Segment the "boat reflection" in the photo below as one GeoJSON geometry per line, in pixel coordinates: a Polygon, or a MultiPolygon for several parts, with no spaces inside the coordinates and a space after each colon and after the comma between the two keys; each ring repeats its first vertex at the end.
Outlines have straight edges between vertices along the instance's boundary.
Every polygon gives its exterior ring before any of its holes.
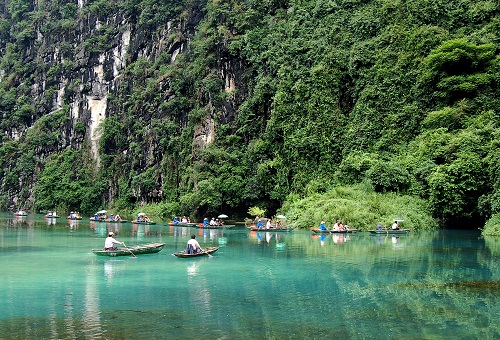
{"type": "Polygon", "coordinates": [[[47,219],[46,217],[46,221],[47,225],[55,225],[57,220],[56,218],[52,218],[48,217],[47,219]]]}

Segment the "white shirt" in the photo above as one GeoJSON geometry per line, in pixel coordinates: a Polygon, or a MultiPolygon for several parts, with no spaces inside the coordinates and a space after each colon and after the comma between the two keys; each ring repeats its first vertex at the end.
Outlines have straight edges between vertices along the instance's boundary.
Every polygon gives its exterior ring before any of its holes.
{"type": "Polygon", "coordinates": [[[200,245],[196,239],[189,239],[187,243],[188,245],[192,245],[192,247],[193,247],[195,251],[199,249],[201,250],[201,246],[200,245]]]}
{"type": "Polygon", "coordinates": [[[120,244],[122,243],[118,241],[112,237],[107,237],[105,240],[105,246],[103,247],[108,248],[114,247],[113,246],[113,244],[120,244]]]}

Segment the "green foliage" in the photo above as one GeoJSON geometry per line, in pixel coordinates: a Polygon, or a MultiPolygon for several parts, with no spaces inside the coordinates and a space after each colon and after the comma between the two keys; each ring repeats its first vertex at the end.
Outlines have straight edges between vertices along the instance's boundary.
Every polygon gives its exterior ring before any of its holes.
{"type": "Polygon", "coordinates": [[[281,211],[285,213],[288,225],[301,228],[317,227],[324,220],[330,229],[336,221],[341,220],[353,228],[364,230],[374,229],[377,223],[388,225],[397,217],[402,217],[404,221],[404,227],[414,230],[428,230],[436,227],[436,221],[430,216],[430,211],[423,200],[410,196],[405,196],[388,193],[379,194],[360,186],[353,186],[349,187],[333,187],[324,193],[311,195],[303,199],[293,199],[293,202],[285,202],[281,211]]]}
{"type": "Polygon", "coordinates": [[[222,1],[202,2],[126,0],[116,2],[90,1],[80,9],[75,3],[55,1],[40,2],[34,12],[31,1],[9,0],[0,22],[0,123],[5,137],[0,146],[2,191],[11,199],[15,192],[29,198],[28,179],[35,180],[37,204],[92,209],[107,202],[130,212],[137,203],[152,207],[150,213],[160,217],[181,213],[193,215],[224,210],[243,216],[249,207],[260,206],[272,215],[281,206],[290,208],[297,221],[306,221],[304,216],[344,218],[364,227],[402,211],[408,193],[419,203],[406,212],[408,223],[433,224],[424,218],[429,210],[444,224],[459,218],[489,218],[500,211],[499,140],[500,72],[498,3],[489,0],[452,2],[443,0],[389,1],[222,1]],[[106,53],[106,67],[125,27],[114,27],[114,18],[122,19],[132,31],[126,62],[127,66],[113,82],[99,142],[102,169],[93,171],[85,156],[88,146],[86,114],[80,115],[76,122],[69,119],[69,106],[54,112],[53,104],[64,77],[67,81],[64,102],[72,105],[92,91],[92,80],[85,77],[93,71],[95,53],[106,53]],[[48,179],[55,181],[57,172],[67,187],[79,183],[71,191],[58,187],[51,193],[48,179]],[[429,202],[422,215],[412,215],[422,204],[416,196],[429,202]],[[87,22],[97,19],[101,26],[89,32],[87,22]],[[189,46],[171,62],[173,51],[189,46]],[[307,213],[294,207],[306,203],[307,213]],[[52,54],[57,62],[45,63],[52,54]],[[62,167],[75,178],[60,171],[62,167]],[[44,81],[44,91],[37,90],[44,81]],[[352,186],[340,188],[338,183],[352,186]]]}
{"type": "Polygon", "coordinates": [[[55,154],[46,162],[44,167],[37,179],[34,189],[34,193],[36,201],[35,207],[36,211],[39,211],[56,208],[63,211],[76,210],[85,213],[92,213],[101,206],[102,196],[107,188],[106,181],[94,178],[89,167],[85,166],[77,152],[67,149],[60,154],[55,154]]]}
{"type": "Polygon", "coordinates": [[[257,217],[262,216],[260,217],[264,216],[265,212],[265,210],[260,208],[256,206],[252,207],[250,207],[247,212],[247,214],[253,217],[257,217]]]}
{"type": "Polygon", "coordinates": [[[406,191],[410,185],[410,176],[408,172],[397,164],[393,162],[381,161],[376,161],[373,165],[366,173],[366,176],[370,181],[376,192],[385,192],[389,191],[402,192],[406,191]]]}
{"type": "Polygon", "coordinates": [[[485,236],[500,236],[500,214],[494,214],[485,224],[484,228],[482,230],[482,235],[485,236]]]}

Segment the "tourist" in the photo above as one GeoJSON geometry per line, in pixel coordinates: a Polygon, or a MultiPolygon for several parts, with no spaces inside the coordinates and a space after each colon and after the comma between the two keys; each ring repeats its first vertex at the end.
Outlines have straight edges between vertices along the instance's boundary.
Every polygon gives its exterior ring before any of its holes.
{"type": "Polygon", "coordinates": [[[266,229],[271,229],[272,227],[271,219],[268,219],[266,225],[266,229]]]}
{"type": "Polygon", "coordinates": [[[392,226],[392,230],[398,230],[400,229],[398,225],[397,221],[394,221],[393,225],[392,226]]]}
{"type": "Polygon", "coordinates": [[[196,237],[193,233],[190,240],[188,240],[187,245],[186,253],[188,254],[192,254],[196,253],[203,252],[203,250],[198,242],[195,238],[196,237]]]}
{"type": "Polygon", "coordinates": [[[124,245],[124,242],[116,241],[118,240],[114,239],[114,234],[113,232],[109,232],[108,236],[105,240],[105,244],[104,249],[107,250],[117,250],[117,247],[114,247],[114,244],[120,244],[124,245]]]}
{"type": "Polygon", "coordinates": [[[322,221],[319,228],[321,230],[327,230],[327,228],[324,221],[322,221]]]}
{"type": "Polygon", "coordinates": [[[203,227],[207,227],[209,224],[208,218],[205,217],[203,221],[203,227]]]}
{"type": "Polygon", "coordinates": [[[264,226],[264,225],[260,219],[259,219],[257,223],[257,227],[258,229],[262,229],[264,226]]]}

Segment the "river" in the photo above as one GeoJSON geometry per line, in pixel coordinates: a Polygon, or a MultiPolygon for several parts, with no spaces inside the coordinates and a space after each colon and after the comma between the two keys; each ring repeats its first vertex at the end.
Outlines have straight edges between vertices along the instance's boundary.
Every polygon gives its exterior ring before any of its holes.
{"type": "Polygon", "coordinates": [[[0,217],[0,270],[2,286],[0,293],[0,339],[158,339],[195,338],[218,339],[389,339],[413,338],[422,339],[500,339],[500,239],[482,239],[478,231],[449,230],[415,233],[400,237],[374,236],[364,232],[347,235],[314,235],[305,230],[278,233],[250,232],[241,225],[226,230],[207,230],[190,227],[174,227],[160,224],[148,226],[129,223],[109,225],[86,220],[69,222],[65,218],[46,220],[42,215],[19,218],[3,213],[0,217]],[[90,251],[102,247],[108,230],[114,230],[116,238],[129,246],[152,242],[166,243],[164,249],[156,254],[110,258],[97,256],[90,251]],[[183,248],[192,233],[203,246],[219,246],[219,250],[210,257],[183,259],[171,255],[183,248]]]}

